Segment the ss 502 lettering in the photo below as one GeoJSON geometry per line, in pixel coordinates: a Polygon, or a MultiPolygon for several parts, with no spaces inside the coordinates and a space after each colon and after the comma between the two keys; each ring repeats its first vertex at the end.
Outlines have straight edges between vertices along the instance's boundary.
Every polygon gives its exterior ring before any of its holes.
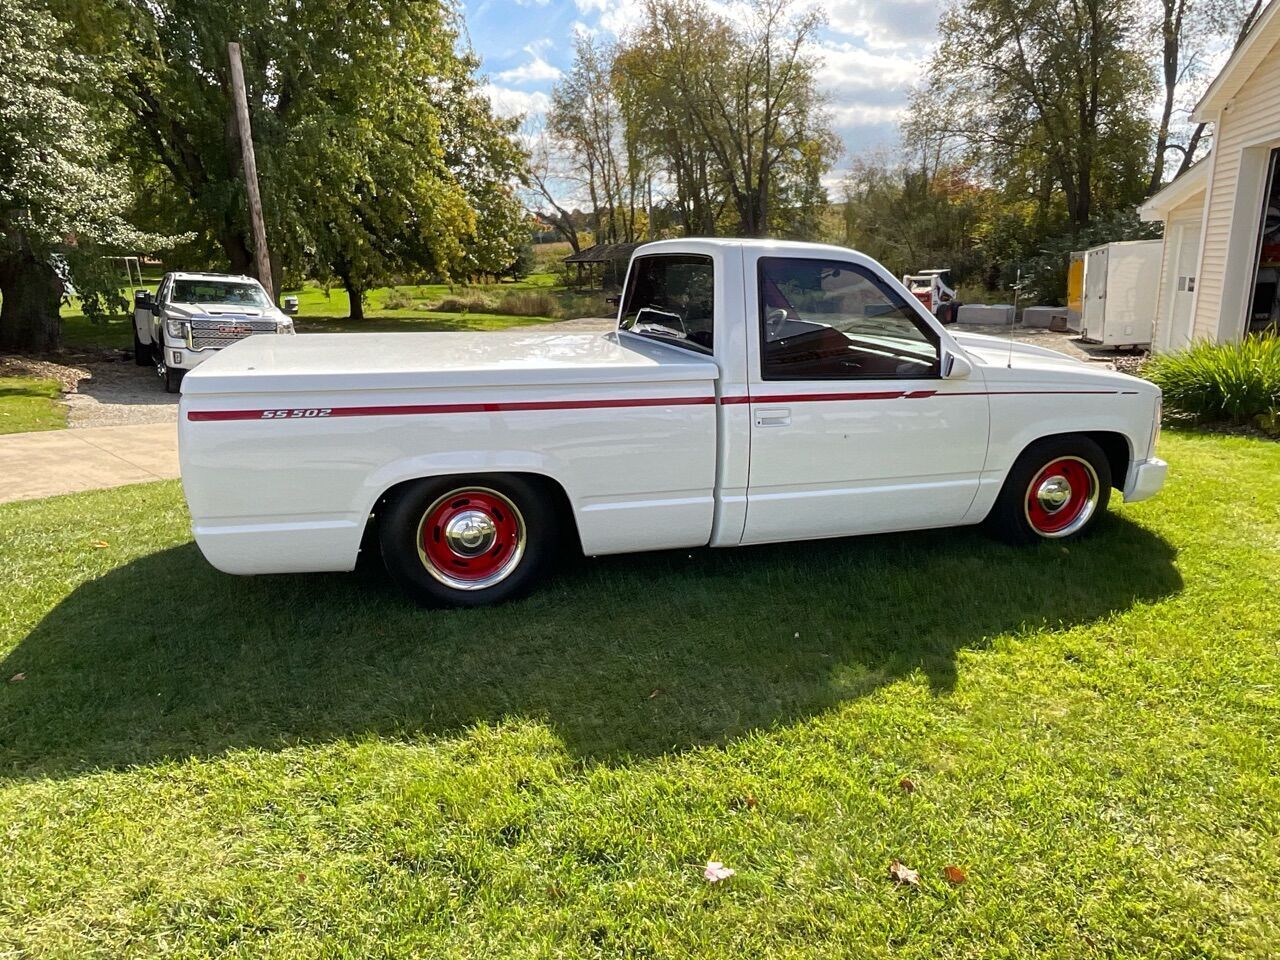
{"type": "Polygon", "coordinates": [[[308,418],[319,418],[330,417],[333,408],[308,408],[306,409],[293,409],[263,410],[260,419],[285,419],[308,418]]]}

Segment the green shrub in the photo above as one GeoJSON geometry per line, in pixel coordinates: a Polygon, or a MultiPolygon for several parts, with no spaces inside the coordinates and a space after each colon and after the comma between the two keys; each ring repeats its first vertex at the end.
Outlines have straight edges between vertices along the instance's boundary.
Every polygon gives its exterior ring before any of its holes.
{"type": "Polygon", "coordinates": [[[497,313],[515,316],[540,317],[557,317],[560,305],[556,298],[547,292],[536,290],[522,290],[505,293],[498,305],[497,313]]]}
{"type": "Polygon", "coordinates": [[[1225,420],[1239,424],[1255,420],[1280,406],[1280,338],[1273,336],[1246,338],[1242,341],[1219,344],[1200,342],[1178,352],[1155,357],[1144,372],[1146,376],[1162,388],[1167,408],[1206,420],[1225,420]]]}
{"type": "Polygon", "coordinates": [[[383,305],[385,309],[393,310],[406,309],[413,306],[414,300],[408,293],[398,288],[392,288],[386,294],[383,301],[383,305]]]}
{"type": "Polygon", "coordinates": [[[430,308],[434,311],[449,313],[467,313],[471,312],[484,313],[495,313],[496,307],[493,300],[480,294],[448,296],[430,308]]]}

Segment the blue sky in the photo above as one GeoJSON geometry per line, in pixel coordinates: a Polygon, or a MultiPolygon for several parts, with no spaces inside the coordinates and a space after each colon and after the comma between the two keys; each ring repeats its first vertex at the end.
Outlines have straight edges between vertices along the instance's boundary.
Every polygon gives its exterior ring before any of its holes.
{"type": "MultiPolygon", "coordinates": [[[[829,22],[813,52],[823,60],[818,82],[830,98],[830,109],[847,153],[837,166],[846,167],[851,156],[896,146],[909,88],[916,81],[934,43],[941,0],[830,0],[820,4],[827,12],[829,22]]],[[[463,6],[472,42],[483,62],[490,98],[501,113],[521,113],[537,118],[546,108],[548,93],[559,75],[571,65],[574,32],[586,30],[611,40],[637,21],[641,0],[466,0],[463,6]]],[[[726,7],[726,0],[711,0],[726,7]]]]}

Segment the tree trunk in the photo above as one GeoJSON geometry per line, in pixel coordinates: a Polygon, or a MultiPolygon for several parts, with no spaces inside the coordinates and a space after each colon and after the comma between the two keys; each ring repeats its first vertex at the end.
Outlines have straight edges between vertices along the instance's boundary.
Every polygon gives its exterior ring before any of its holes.
{"type": "Polygon", "coordinates": [[[60,336],[60,303],[65,284],[50,264],[38,259],[26,249],[0,261],[0,296],[4,297],[0,310],[0,349],[40,352],[52,351],[58,347],[60,336]]]}
{"type": "Polygon", "coordinates": [[[240,275],[255,276],[256,272],[254,265],[255,261],[243,231],[229,225],[224,231],[220,239],[228,264],[229,272],[240,275]]]}
{"type": "Polygon", "coordinates": [[[355,285],[348,272],[344,269],[339,269],[337,273],[348,295],[350,304],[349,309],[349,320],[362,323],[365,318],[364,314],[363,293],[362,289],[355,285]]]}
{"type": "Polygon", "coordinates": [[[1147,192],[1148,196],[1154,195],[1162,186],[1165,166],[1165,154],[1169,148],[1169,134],[1180,68],[1180,47],[1182,36],[1183,10],[1186,0],[1163,0],[1162,49],[1162,66],[1164,93],[1161,118],[1158,127],[1152,170],[1147,192]]]}

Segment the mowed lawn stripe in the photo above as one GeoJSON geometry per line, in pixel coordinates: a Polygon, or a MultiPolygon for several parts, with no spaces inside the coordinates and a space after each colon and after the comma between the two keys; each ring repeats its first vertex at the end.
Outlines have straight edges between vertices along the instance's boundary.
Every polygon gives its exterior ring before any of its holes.
{"type": "Polygon", "coordinates": [[[497,610],[425,612],[408,607],[376,571],[337,576],[230,578],[209,569],[190,542],[178,484],[158,484],[0,507],[0,547],[8,584],[0,603],[0,948],[42,956],[631,956],[1156,957],[1272,955],[1280,928],[1280,801],[1274,788],[1280,749],[1280,444],[1173,432],[1163,441],[1172,481],[1157,500],[1123,508],[1087,543],[1014,551],[967,530],[733,551],[691,551],[571,562],[539,596],[497,610]],[[920,888],[896,887],[887,872],[894,858],[921,872],[920,888]],[[700,874],[710,858],[737,872],[713,887],[700,874]],[[959,865],[968,881],[953,887],[942,873],[959,865]]]}

